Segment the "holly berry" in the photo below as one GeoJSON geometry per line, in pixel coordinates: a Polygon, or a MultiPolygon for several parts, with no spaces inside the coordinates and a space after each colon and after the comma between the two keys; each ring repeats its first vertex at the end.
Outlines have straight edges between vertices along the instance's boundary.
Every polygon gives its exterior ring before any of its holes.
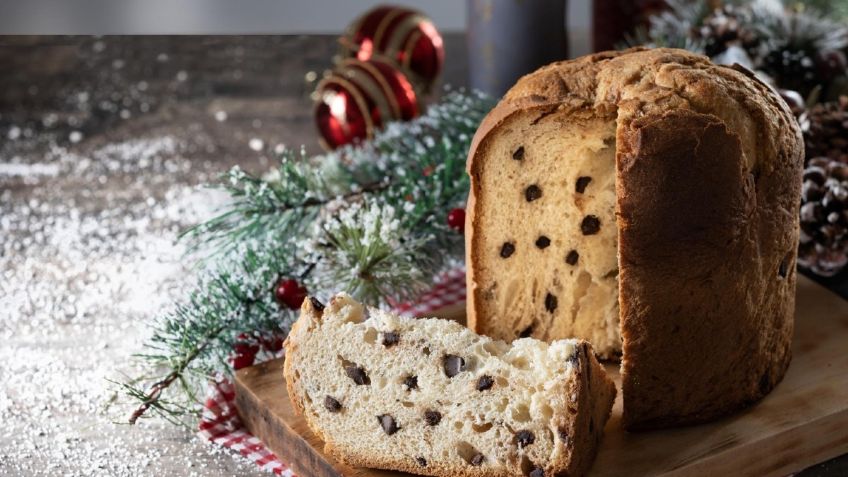
{"type": "Polygon", "coordinates": [[[286,306],[293,310],[298,309],[307,295],[307,289],[295,280],[293,279],[281,279],[277,284],[274,291],[277,302],[282,306],[286,306]]]}
{"type": "Polygon", "coordinates": [[[236,370],[253,365],[255,361],[256,356],[259,351],[259,346],[257,340],[247,333],[240,333],[237,337],[233,347],[234,355],[231,359],[233,366],[236,370]]]}
{"type": "Polygon", "coordinates": [[[275,353],[281,350],[283,346],[283,338],[280,336],[270,336],[263,339],[263,345],[265,349],[273,353],[275,353]]]}
{"type": "Polygon", "coordinates": [[[448,213],[447,220],[448,226],[453,229],[461,233],[464,233],[465,217],[465,210],[462,208],[454,208],[448,213]]]}
{"type": "Polygon", "coordinates": [[[254,354],[236,354],[232,359],[234,369],[237,370],[247,367],[252,366],[254,363],[256,355],[254,354]]]}
{"type": "Polygon", "coordinates": [[[828,81],[837,76],[844,75],[848,66],[845,54],[838,50],[824,50],[816,53],[815,60],[816,70],[818,74],[824,81],[828,81]]]}
{"type": "Polygon", "coordinates": [[[255,355],[259,351],[259,347],[255,340],[251,336],[246,333],[242,333],[237,336],[236,341],[233,346],[233,350],[234,350],[236,354],[251,354],[255,355]]]}

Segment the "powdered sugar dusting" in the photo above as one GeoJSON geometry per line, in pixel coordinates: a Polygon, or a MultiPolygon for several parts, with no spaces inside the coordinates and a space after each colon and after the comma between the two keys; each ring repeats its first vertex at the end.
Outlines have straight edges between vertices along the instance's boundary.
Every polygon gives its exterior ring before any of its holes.
{"type": "Polygon", "coordinates": [[[268,475],[265,471],[195,437],[194,429],[180,429],[156,419],[145,419],[135,427],[111,423],[126,420],[136,404],[110,400],[113,390],[106,378],[122,381],[143,372],[129,358],[149,335],[148,323],[187,288],[195,285],[194,272],[184,261],[177,234],[211,214],[225,198],[199,186],[238,163],[254,174],[268,168],[277,144],[309,144],[318,151],[309,98],[302,94],[304,72],[323,68],[337,47],[331,39],[268,37],[12,37],[5,39],[0,67],[0,274],[0,476],[57,475],[268,475]]]}
{"type": "Polygon", "coordinates": [[[22,177],[47,176],[56,176],[59,172],[59,167],[55,164],[43,164],[39,163],[31,164],[9,163],[0,163],[0,176],[17,176],[22,177]]]}
{"type": "Polygon", "coordinates": [[[108,379],[120,379],[120,373],[137,374],[128,358],[149,331],[145,325],[154,312],[169,305],[190,282],[191,271],[182,260],[184,249],[175,239],[179,231],[211,215],[227,198],[218,191],[179,184],[180,174],[192,170],[193,164],[181,155],[182,144],[176,138],[165,136],[108,144],[83,152],[73,152],[53,144],[40,162],[27,163],[24,159],[0,163],[0,303],[0,418],[5,430],[0,436],[0,475],[165,475],[204,475],[213,469],[223,474],[259,473],[251,464],[238,458],[209,458],[224,452],[193,438],[193,433],[153,419],[133,428],[111,422],[126,419],[130,403],[111,402],[114,390],[108,379]],[[68,184],[81,182],[92,185],[73,197],[62,193],[68,184]],[[27,190],[2,184],[27,184],[27,190]]]}

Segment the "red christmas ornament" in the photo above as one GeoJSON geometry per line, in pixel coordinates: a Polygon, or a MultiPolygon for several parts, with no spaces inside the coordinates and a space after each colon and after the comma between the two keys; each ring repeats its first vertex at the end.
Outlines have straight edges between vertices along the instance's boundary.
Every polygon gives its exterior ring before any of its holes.
{"type": "Polygon", "coordinates": [[[300,308],[301,304],[307,295],[307,289],[295,280],[293,279],[281,279],[277,284],[274,290],[276,301],[282,306],[286,306],[292,310],[300,308]]]}
{"type": "Polygon", "coordinates": [[[367,12],[357,19],[339,40],[342,47],[342,57],[367,61],[378,55],[384,57],[393,63],[395,67],[403,69],[417,86],[424,92],[430,91],[438,79],[444,65],[444,49],[442,37],[428,18],[415,10],[394,6],[379,6],[367,12]]]}
{"type": "Polygon", "coordinates": [[[420,111],[418,96],[408,78],[399,70],[384,60],[375,58],[365,61],[353,59],[343,61],[332,73],[319,83],[316,92],[315,118],[321,137],[322,144],[329,149],[334,149],[342,145],[373,137],[375,131],[390,121],[397,120],[407,121],[419,115],[420,111]]]}
{"type": "Polygon", "coordinates": [[[454,208],[448,213],[447,220],[449,227],[461,233],[464,233],[465,217],[466,216],[464,208],[454,208]]]}

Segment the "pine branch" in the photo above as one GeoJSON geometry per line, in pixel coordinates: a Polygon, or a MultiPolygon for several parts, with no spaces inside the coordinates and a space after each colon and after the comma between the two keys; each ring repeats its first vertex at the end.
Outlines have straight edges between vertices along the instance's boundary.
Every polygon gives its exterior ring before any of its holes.
{"type": "Polygon", "coordinates": [[[185,302],[155,321],[151,338],[144,344],[148,351],[137,356],[156,377],[131,379],[121,386],[124,393],[140,403],[128,422],[133,423],[151,410],[173,423],[181,423],[182,417],[195,415],[201,385],[213,376],[232,373],[228,362],[238,335],[244,332],[285,334],[296,313],[276,303],[272,287],[282,278],[297,278],[314,296],[327,297],[343,289],[362,299],[386,304],[421,293],[434,276],[462,255],[462,236],[444,224],[448,209],[464,205],[469,184],[464,169],[465,157],[476,127],[495,102],[483,95],[452,92],[420,118],[408,123],[391,124],[372,141],[313,158],[288,150],[282,155],[279,166],[267,178],[254,177],[235,167],[228,173],[222,186],[234,200],[220,215],[186,232],[185,238],[205,266],[200,282],[185,302]]]}
{"type": "Polygon", "coordinates": [[[129,424],[134,425],[139,418],[153,405],[156,405],[163,391],[172,385],[178,379],[183,380],[183,373],[190,364],[199,354],[203,352],[215,337],[217,337],[224,329],[223,325],[215,330],[186,356],[171,372],[158,382],[154,383],[150,390],[145,393],[141,404],[131,415],[128,421],[129,424]]]}

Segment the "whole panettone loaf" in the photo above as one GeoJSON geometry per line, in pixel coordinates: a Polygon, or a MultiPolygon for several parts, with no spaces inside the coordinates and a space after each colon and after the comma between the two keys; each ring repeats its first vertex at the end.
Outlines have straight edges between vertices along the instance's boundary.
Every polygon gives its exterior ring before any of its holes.
{"type": "Polygon", "coordinates": [[[391,469],[443,477],[461,476],[474,477],[584,475],[592,462],[615,396],[615,387],[597,361],[588,342],[564,339],[549,344],[529,338],[509,344],[480,336],[449,320],[405,318],[364,306],[345,294],[336,295],[325,307],[313,299],[306,300],[286,342],[285,378],[292,403],[314,432],[324,440],[326,452],[352,465],[391,469]]]}
{"type": "Polygon", "coordinates": [[[599,355],[610,358],[622,352],[624,426],[631,429],[666,426],[707,420],[743,407],[767,394],[782,379],[789,362],[793,323],[799,198],[803,148],[799,126],[782,100],[745,68],[714,65],[705,57],[674,49],[634,50],[603,53],[550,65],[522,78],[486,118],[475,136],[467,163],[472,185],[467,214],[468,320],[473,330],[502,340],[528,336],[549,340],[573,335],[591,341],[599,355]]]}

